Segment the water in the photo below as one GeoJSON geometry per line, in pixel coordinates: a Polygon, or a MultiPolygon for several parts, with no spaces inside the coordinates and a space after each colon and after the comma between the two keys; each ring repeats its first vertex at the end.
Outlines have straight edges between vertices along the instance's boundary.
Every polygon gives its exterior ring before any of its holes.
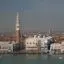
{"type": "Polygon", "coordinates": [[[23,54],[21,55],[13,55],[15,56],[11,55],[4,55],[0,56],[0,64],[64,64],[64,55],[52,55],[54,56],[46,55],[33,55],[23,54]],[[62,57],[62,59],[59,59],[59,57],[62,57]]]}

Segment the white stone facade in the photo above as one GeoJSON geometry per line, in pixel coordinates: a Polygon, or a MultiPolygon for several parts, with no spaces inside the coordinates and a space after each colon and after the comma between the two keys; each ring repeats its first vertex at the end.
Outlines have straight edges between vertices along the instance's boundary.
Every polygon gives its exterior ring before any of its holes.
{"type": "Polygon", "coordinates": [[[60,53],[64,53],[64,42],[60,42],[62,43],[57,43],[51,44],[50,51],[50,52],[54,52],[57,53],[55,52],[60,53]]]}
{"type": "Polygon", "coordinates": [[[25,43],[25,49],[28,50],[38,50],[39,49],[42,53],[45,49],[46,53],[47,51],[48,46],[47,48],[48,40],[51,40],[52,37],[51,36],[45,37],[46,36],[40,37],[40,35],[38,36],[34,35],[34,37],[30,37],[26,38],[25,43]]]}
{"type": "Polygon", "coordinates": [[[61,53],[64,53],[64,41],[62,42],[61,43],[61,53]]]}
{"type": "Polygon", "coordinates": [[[46,36],[40,37],[40,34],[39,36],[35,35],[33,36],[35,37],[30,37],[26,38],[25,43],[25,49],[28,50],[38,50],[38,49],[42,52],[48,53],[47,52],[49,51],[51,53],[64,53],[64,41],[60,43],[52,43],[50,46],[50,50],[48,50],[48,45],[49,41],[53,41],[53,38],[50,36],[46,36]]]}
{"type": "Polygon", "coordinates": [[[26,38],[25,43],[25,49],[28,50],[37,50],[38,49],[37,46],[38,40],[36,36],[36,34],[34,37],[30,37],[26,38]]]}
{"type": "Polygon", "coordinates": [[[13,43],[8,42],[4,42],[0,41],[0,53],[7,52],[13,52],[13,43]]]}
{"type": "Polygon", "coordinates": [[[51,42],[52,38],[51,36],[46,36],[48,37],[43,36],[43,38],[40,38],[41,42],[41,52],[43,52],[47,53],[48,51],[48,47],[49,39],[51,42]]]}

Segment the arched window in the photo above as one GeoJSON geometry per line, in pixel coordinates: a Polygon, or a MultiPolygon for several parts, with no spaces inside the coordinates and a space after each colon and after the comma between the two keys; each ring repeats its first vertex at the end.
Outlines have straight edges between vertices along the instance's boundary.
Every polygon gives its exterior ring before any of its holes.
{"type": "Polygon", "coordinates": [[[30,43],[31,45],[31,42],[30,43]]]}
{"type": "Polygon", "coordinates": [[[35,44],[34,41],[33,44],[35,44]]]}
{"type": "Polygon", "coordinates": [[[37,43],[36,44],[37,46],[37,43]]]}

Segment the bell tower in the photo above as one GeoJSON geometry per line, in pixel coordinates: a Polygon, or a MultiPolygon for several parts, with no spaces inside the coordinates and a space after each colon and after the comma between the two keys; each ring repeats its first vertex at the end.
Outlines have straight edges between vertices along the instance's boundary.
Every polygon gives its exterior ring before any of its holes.
{"type": "Polygon", "coordinates": [[[17,11],[16,22],[16,42],[17,44],[21,42],[21,38],[20,29],[20,22],[19,13],[17,11]]]}

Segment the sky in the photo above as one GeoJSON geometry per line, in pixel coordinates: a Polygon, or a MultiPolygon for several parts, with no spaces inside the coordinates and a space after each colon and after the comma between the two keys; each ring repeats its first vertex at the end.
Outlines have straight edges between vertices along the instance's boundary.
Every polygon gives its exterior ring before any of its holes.
{"type": "Polygon", "coordinates": [[[19,12],[20,14],[20,18],[21,26],[22,30],[27,31],[44,31],[42,32],[47,31],[48,31],[51,26],[51,29],[54,31],[64,31],[64,0],[0,0],[0,32],[11,32],[15,31],[15,27],[16,17],[16,13],[19,12]]]}

